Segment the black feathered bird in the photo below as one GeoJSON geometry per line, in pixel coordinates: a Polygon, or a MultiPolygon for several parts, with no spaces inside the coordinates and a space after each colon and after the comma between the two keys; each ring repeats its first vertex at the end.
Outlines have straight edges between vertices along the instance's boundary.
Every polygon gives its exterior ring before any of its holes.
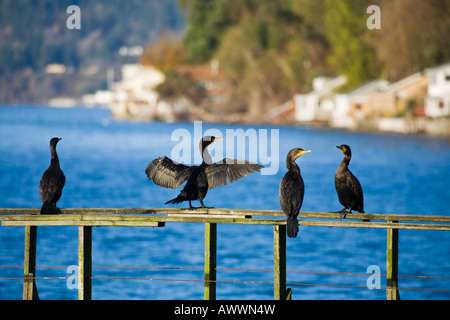
{"type": "Polygon", "coordinates": [[[293,148],[288,154],[286,158],[286,163],[288,171],[281,180],[279,188],[279,196],[281,208],[287,217],[287,235],[291,238],[295,238],[299,231],[297,219],[303,201],[304,193],[304,185],[299,166],[294,162],[297,158],[306,153],[311,152],[310,150],[304,150],[301,148],[293,148]]]}
{"type": "Polygon", "coordinates": [[[205,208],[203,200],[209,189],[227,184],[227,179],[231,183],[250,174],[260,170],[264,166],[247,161],[230,159],[226,158],[216,163],[212,163],[211,157],[207,149],[208,146],[215,141],[223,139],[212,136],[206,136],[201,139],[199,147],[203,160],[201,166],[188,166],[174,162],[169,157],[160,157],[152,161],[147,167],[145,171],[149,179],[154,181],[156,185],[174,189],[180,186],[186,181],[188,181],[177,197],[166,202],[166,204],[171,203],[177,204],[187,200],[191,209],[192,207],[191,201],[196,200],[200,202],[202,208],[205,208]]]}
{"type": "Polygon", "coordinates": [[[60,167],[58,156],[56,150],[56,145],[62,139],[54,137],[50,141],[51,163],[47,170],[43,174],[39,186],[40,197],[43,204],[40,213],[45,215],[46,214],[57,214],[61,213],[60,209],[56,205],[62,194],[62,190],[65,184],[66,179],[63,172],[60,167]]]}
{"type": "Polygon", "coordinates": [[[339,201],[344,207],[341,211],[338,212],[341,220],[345,218],[348,208],[348,213],[350,213],[354,210],[364,214],[364,206],[363,193],[362,188],[358,180],[352,173],[348,168],[352,155],[350,147],[347,145],[341,145],[336,147],[345,155],[339,166],[336,172],[335,179],[335,186],[339,201]]]}

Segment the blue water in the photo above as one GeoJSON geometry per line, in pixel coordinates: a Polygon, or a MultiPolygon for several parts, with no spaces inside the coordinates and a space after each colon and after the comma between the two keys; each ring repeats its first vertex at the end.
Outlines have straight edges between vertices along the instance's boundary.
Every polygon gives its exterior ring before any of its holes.
{"type": "MultiPolygon", "coordinates": [[[[67,180],[59,206],[63,208],[164,207],[164,202],[176,196],[179,191],[157,186],[147,179],[144,170],[150,161],[159,156],[169,156],[178,142],[170,139],[176,129],[185,129],[194,135],[194,123],[175,123],[120,121],[113,120],[108,110],[79,108],[61,109],[28,106],[0,108],[0,208],[36,208],[41,206],[38,189],[39,181],[50,160],[48,144],[50,137],[63,137],[57,148],[61,165],[67,180]]],[[[284,126],[255,126],[203,124],[202,130],[213,129],[225,135],[227,129],[266,129],[269,133],[279,129],[279,155],[274,157],[272,164],[280,169],[273,175],[253,174],[231,185],[210,190],[205,200],[206,205],[226,208],[279,209],[278,184],[285,171],[285,155],[294,146],[313,150],[298,160],[306,186],[303,211],[335,211],[340,209],[334,187],[334,174],[343,156],[334,146],[341,144],[351,145],[353,152],[351,169],[361,182],[365,196],[365,212],[374,213],[450,215],[450,147],[448,140],[428,137],[357,133],[284,126]]],[[[202,270],[190,269],[204,267],[204,224],[166,223],[165,228],[100,227],[93,230],[93,277],[113,277],[203,280],[202,270]],[[187,269],[105,269],[96,267],[182,267],[187,269]]],[[[370,265],[378,266],[383,275],[386,271],[386,230],[342,228],[301,227],[297,239],[287,239],[287,270],[292,271],[306,271],[344,273],[365,273],[370,265]]],[[[273,226],[218,225],[218,268],[273,270],[273,226]]],[[[399,274],[450,277],[450,232],[400,230],[399,274]]],[[[93,299],[203,299],[203,282],[93,279],[93,299]]],[[[385,299],[385,289],[366,289],[367,275],[290,273],[286,275],[288,283],[343,285],[365,287],[360,288],[308,285],[287,285],[293,289],[293,299],[385,299]]],[[[38,227],[37,266],[68,266],[77,264],[77,227],[38,227]]],[[[0,227],[0,266],[23,266],[24,227],[0,227]]],[[[217,283],[217,299],[273,299],[273,289],[270,283],[217,283]]],[[[65,279],[36,280],[41,299],[77,299],[77,291],[68,289],[65,279]]],[[[0,268],[0,299],[22,299],[22,280],[7,280],[3,278],[23,277],[23,269],[0,268]]],[[[273,272],[217,270],[217,280],[273,282],[273,272]]],[[[399,288],[450,290],[450,280],[400,277],[399,288]]],[[[450,292],[422,290],[400,290],[401,299],[450,299],[450,292]]],[[[65,269],[38,268],[37,277],[69,277],[65,269]]],[[[197,140],[191,153],[197,152],[197,140]]],[[[387,284],[382,276],[381,288],[387,284]]]]}

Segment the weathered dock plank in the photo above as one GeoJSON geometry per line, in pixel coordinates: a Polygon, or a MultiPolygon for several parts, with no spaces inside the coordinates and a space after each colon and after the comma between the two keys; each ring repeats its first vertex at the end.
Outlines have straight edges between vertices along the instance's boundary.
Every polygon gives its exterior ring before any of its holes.
{"type": "MultiPolygon", "coordinates": [[[[202,214],[209,215],[213,215],[265,217],[285,217],[284,213],[279,210],[264,210],[242,209],[208,208],[189,209],[177,208],[69,208],[65,209],[61,209],[63,216],[68,215],[149,215],[157,214],[164,215],[184,215],[188,214],[193,215],[202,214]]],[[[393,221],[406,221],[431,222],[450,223],[450,216],[444,215],[408,215],[404,214],[352,213],[347,215],[345,220],[349,221],[358,220],[393,221]]],[[[0,222],[4,215],[38,215],[40,209],[0,208],[0,222]]],[[[301,211],[298,218],[307,218],[330,219],[336,220],[340,218],[337,213],[329,212],[315,212],[301,211]]]]}
{"type": "MultiPolygon", "coordinates": [[[[25,254],[23,299],[39,299],[34,279],[36,261],[36,234],[37,226],[79,226],[79,299],[87,300],[92,298],[91,278],[92,280],[92,227],[113,226],[148,227],[164,227],[166,223],[205,223],[205,248],[204,287],[205,299],[216,299],[217,224],[268,225],[274,226],[274,299],[291,299],[292,291],[286,288],[286,219],[283,212],[276,210],[251,210],[211,208],[191,209],[163,208],[71,208],[63,210],[61,215],[39,215],[39,209],[0,209],[0,222],[2,226],[25,226],[25,254]]],[[[340,221],[337,213],[327,212],[299,212],[299,226],[323,227],[370,228],[387,229],[386,261],[387,265],[387,284],[386,295],[387,299],[399,299],[398,288],[398,229],[450,231],[450,217],[433,215],[371,214],[354,213],[347,215],[346,220],[340,221]]]]}
{"type": "MultiPolygon", "coordinates": [[[[260,218],[250,217],[241,213],[239,215],[211,214],[200,213],[194,214],[188,214],[150,215],[96,214],[73,214],[51,215],[44,216],[38,215],[0,215],[0,221],[3,226],[53,226],[113,226],[162,227],[167,222],[206,223],[242,224],[261,225],[286,225],[286,219],[267,216],[260,218]]],[[[316,220],[312,219],[310,214],[307,219],[299,219],[299,225],[303,226],[326,227],[374,228],[389,229],[432,230],[439,230],[446,231],[450,230],[450,221],[449,217],[438,217],[434,216],[427,220],[423,220],[411,219],[416,223],[392,223],[393,219],[399,216],[390,217],[386,222],[381,222],[379,217],[375,220],[372,213],[370,222],[356,221],[349,219],[342,221],[335,219],[330,220],[324,219],[316,220]],[[440,222],[440,224],[434,223],[428,222],[440,222]]]]}

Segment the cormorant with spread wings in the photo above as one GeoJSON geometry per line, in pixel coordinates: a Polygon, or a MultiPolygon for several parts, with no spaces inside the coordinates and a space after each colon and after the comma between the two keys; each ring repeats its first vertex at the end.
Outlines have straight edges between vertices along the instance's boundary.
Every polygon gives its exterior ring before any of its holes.
{"type": "Polygon", "coordinates": [[[216,138],[213,136],[206,136],[201,139],[199,146],[203,161],[200,166],[188,166],[174,162],[169,157],[160,157],[152,161],[147,167],[145,171],[149,179],[154,181],[156,185],[174,189],[180,186],[186,181],[187,182],[183,189],[177,197],[166,202],[166,204],[171,203],[177,204],[188,200],[190,208],[192,208],[191,201],[196,200],[200,202],[202,208],[205,208],[203,200],[206,195],[208,190],[220,186],[227,185],[227,180],[231,183],[252,173],[260,171],[263,166],[247,161],[226,158],[218,162],[213,163],[207,148],[210,144],[224,138],[216,138]]]}

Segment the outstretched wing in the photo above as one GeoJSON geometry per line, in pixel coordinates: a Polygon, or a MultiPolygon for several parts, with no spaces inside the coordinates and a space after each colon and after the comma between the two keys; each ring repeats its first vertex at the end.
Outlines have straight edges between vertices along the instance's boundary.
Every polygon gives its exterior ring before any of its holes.
{"type": "Polygon", "coordinates": [[[208,166],[205,169],[205,173],[207,178],[208,184],[209,189],[225,185],[227,184],[227,180],[231,183],[250,174],[255,172],[259,172],[262,167],[261,165],[247,161],[241,160],[237,160],[225,158],[223,160],[208,166]]]}
{"type": "Polygon", "coordinates": [[[160,157],[150,162],[145,171],[149,179],[149,180],[153,180],[155,184],[168,188],[174,189],[182,185],[189,177],[192,171],[192,167],[177,163],[166,157],[160,157]]]}

